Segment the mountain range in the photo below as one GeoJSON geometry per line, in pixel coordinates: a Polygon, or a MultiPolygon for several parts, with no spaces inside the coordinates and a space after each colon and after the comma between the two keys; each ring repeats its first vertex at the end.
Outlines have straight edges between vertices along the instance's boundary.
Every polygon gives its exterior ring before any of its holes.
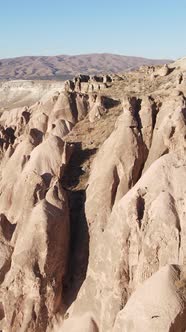
{"type": "Polygon", "coordinates": [[[36,79],[63,80],[69,79],[80,73],[92,74],[117,73],[132,70],[144,65],[154,65],[172,62],[170,60],[164,59],[149,59],[145,58],[103,53],[105,54],[97,54],[75,55],[71,56],[67,55],[51,56],[27,56],[5,59],[0,59],[0,80],[30,79],[32,80],[36,79]]]}

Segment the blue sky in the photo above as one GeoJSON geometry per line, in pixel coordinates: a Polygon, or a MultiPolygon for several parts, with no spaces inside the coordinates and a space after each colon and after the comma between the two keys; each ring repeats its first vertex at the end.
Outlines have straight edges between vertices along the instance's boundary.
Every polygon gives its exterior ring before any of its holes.
{"type": "Polygon", "coordinates": [[[4,0],[0,0],[0,58],[13,57],[27,55],[46,55],[69,54],[100,53],[104,52],[147,57],[152,58],[178,58],[186,55],[186,0],[97,0],[4,0]]]}

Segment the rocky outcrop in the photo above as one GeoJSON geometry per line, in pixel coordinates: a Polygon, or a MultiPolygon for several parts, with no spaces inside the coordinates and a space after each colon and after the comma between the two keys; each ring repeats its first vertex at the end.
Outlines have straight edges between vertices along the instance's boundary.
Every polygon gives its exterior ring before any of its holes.
{"type": "Polygon", "coordinates": [[[142,139],[135,116],[129,109],[131,104],[128,104],[128,109],[124,108],[123,114],[118,118],[115,129],[108,139],[104,143],[100,149],[94,161],[88,184],[86,205],[87,217],[88,222],[90,225],[96,223],[100,224],[100,229],[104,228],[110,214],[114,205],[137,181],[139,179],[144,162],[144,147],[142,139]],[[127,146],[128,150],[124,150],[125,146],[127,146]]]}
{"type": "Polygon", "coordinates": [[[177,150],[181,148],[185,145],[185,136],[186,132],[185,123],[185,115],[186,117],[185,108],[185,101],[184,97],[179,95],[172,98],[167,98],[163,101],[160,109],[157,116],[151,146],[146,164],[144,170],[144,171],[148,168],[150,164],[157,159],[162,155],[171,151],[177,150]]]}
{"type": "Polygon", "coordinates": [[[92,105],[90,106],[89,117],[89,121],[91,122],[95,122],[95,121],[100,119],[101,116],[105,113],[106,113],[106,110],[103,103],[103,99],[101,95],[93,95],[92,98],[92,105]]]}
{"type": "Polygon", "coordinates": [[[14,250],[11,259],[11,266],[1,287],[1,300],[3,304],[5,315],[1,328],[13,331],[44,331],[55,313],[58,311],[61,303],[62,289],[62,282],[67,264],[69,236],[69,214],[67,200],[64,192],[60,187],[59,182],[54,182],[43,199],[33,207],[26,221],[19,225],[16,236],[14,250]]]}
{"type": "MultiPolygon", "coordinates": [[[[126,304],[131,294],[152,275],[164,266],[172,264],[184,265],[184,250],[182,246],[184,234],[183,222],[185,211],[183,202],[186,172],[185,163],[185,122],[184,99],[182,94],[168,99],[164,98],[161,102],[156,98],[146,97],[141,99],[133,98],[125,99],[123,105],[124,113],[119,117],[115,130],[102,146],[94,160],[87,190],[86,209],[86,214],[90,235],[90,243],[89,264],[86,279],[74,304],[69,311],[70,315],[78,320],[77,316],[89,311],[94,313],[100,331],[110,331],[115,328],[114,323],[118,313],[126,304]],[[184,182],[178,186],[179,179],[184,182]],[[130,184],[130,177],[134,182],[130,184]],[[145,173],[140,179],[141,173],[145,173]]],[[[165,317],[171,326],[177,316],[182,317],[182,306],[179,306],[177,314],[170,319],[169,314],[165,317]]],[[[182,318],[178,319],[178,325],[182,326],[182,318]]],[[[124,325],[124,331],[128,328],[124,325]]]]}
{"type": "Polygon", "coordinates": [[[2,133],[5,146],[2,150],[0,189],[1,230],[0,234],[1,238],[0,280],[1,284],[0,288],[2,313],[0,324],[1,330],[12,331],[45,331],[50,324],[55,314],[61,310],[63,291],[63,280],[66,274],[69,256],[70,230],[69,207],[67,194],[61,184],[61,180],[72,151],[71,147],[61,139],[70,130],[77,120],[76,112],[74,116],[74,107],[77,111],[75,96],[70,94],[61,94],[58,98],[43,102],[26,109],[19,109],[4,113],[1,119],[2,133]],[[65,124],[64,130],[60,129],[60,124],[65,124]]]}
{"type": "MultiPolygon", "coordinates": [[[[96,316],[99,328],[104,331],[111,331],[117,314],[125,305],[131,293],[142,283],[160,268],[167,264],[184,264],[184,260],[185,254],[182,245],[184,242],[184,235],[183,222],[185,207],[181,198],[184,196],[184,184],[178,188],[176,182],[181,178],[183,182],[186,177],[185,161],[182,157],[175,154],[170,154],[161,158],[155,162],[137,183],[115,206],[108,220],[108,224],[105,228],[103,232],[99,230],[99,224],[94,225],[94,229],[90,233],[91,237],[90,246],[89,266],[86,280],[75,303],[74,309],[74,314],[83,312],[87,310],[93,311],[96,316]],[[89,299],[94,298],[93,302],[89,299]]],[[[97,208],[97,219],[99,211],[97,208]]]]}
{"type": "Polygon", "coordinates": [[[1,299],[5,316],[1,327],[6,330],[17,331],[44,331],[61,303],[62,287],[62,282],[66,269],[68,256],[69,240],[69,213],[67,197],[59,181],[68,157],[68,152],[64,142],[58,137],[50,136],[36,147],[31,141],[26,142],[26,137],[15,149],[15,151],[5,165],[1,177],[1,211],[7,224],[16,226],[12,238],[10,237],[8,243],[3,232],[0,240],[4,243],[3,248],[4,255],[3,257],[2,272],[1,299]]]}
{"type": "Polygon", "coordinates": [[[170,70],[167,64],[166,64],[156,72],[155,75],[162,76],[160,77],[167,76],[170,72],[170,70]]]}

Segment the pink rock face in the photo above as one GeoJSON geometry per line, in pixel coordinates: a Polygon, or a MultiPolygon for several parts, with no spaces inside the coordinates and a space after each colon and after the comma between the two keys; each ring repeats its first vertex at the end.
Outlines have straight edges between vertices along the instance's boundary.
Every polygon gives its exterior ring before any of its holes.
{"type": "Polygon", "coordinates": [[[65,273],[68,255],[69,235],[69,222],[67,198],[65,194],[60,187],[59,183],[55,182],[51,187],[47,193],[45,199],[41,200],[32,210],[25,226],[23,223],[19,228],[11,262],[11,267],[2,286],[3,290],[3,297],[4,309],[7,320],[7,327],[15,331],[21,329],[24,331],[39,331],[46,329],[47,323],[58,310],[61,302],[62,290],[62,281],[65,273]],[[21,235],[24,231],[24,237],[21,235]]]}
{"type": "Polygon", "coordinates": [[[180,285],[184,283],[182,276],[183,271],[181,267],[177,266],[170,266],[172,265],[161,268],[160,270],[147,280],[134,292],[123,310],[118,314],[113,331],[116,332],[142,331],[146,332],[151,331],[176,331],[181,332],[186,323],[185,312],[185,301],[182,296],[180,290],[180,285]]]}
{"type": "Polygon", "coordinates": [[[70,157],[71,149],[59,136],[60,132],[55,134],[48,132],[46,136],[48,116],[39,112],[40,103],[37,107],[29,109],[28,122],[19,122],[18,117],[22,117],[23,111],[16,112],[16,116],[12,116],[11,112],[3,116],[1,120],[4,125],[13,123],[15,127],[18,121],[21,125],[12,144],[8,142],[1,159],[1,204],[1,248],[0,271],[2,316],[1,321],[1,328],[10,331],[45,331],[55,315],[61,308],[63,292],[63,280],[67,270],[70,236],[70,224],[68,199],[66,191],[62,188],[61,181],[65,167],[70,157]],[[9,151],[11,146],[11,154],[9,151]]]}
{"type": "Polygon", "coordinates": [[[99,231],[99,225],[94,225],[94,229],[90,233],[93,239],[90,242],[90,248],[89,265],[86,279],[74,306],[74,313],[83,311],[87,309],[91,311],[95,312],[98,325],[104,330],[109,330],[114,324],[116,315],[125,304],[131,293],[142,283],[163,266],[169,264],[184,264],[185,254],[183,247],[184,245],[184,221],[185,207],[180,197],[184,197],[186,173],[185,161],[177,154],[172,154],[162,157],[154,163],[136,184],[114,207],[103,233],[99,231]],[[177,186],[178,179],[182,179],[182,185],[177,186]],[[94,297],[94,301],[89,300],[94,297]]]}
{"type": "Polygon", "coordinates": [[[3,269],[11,256],[11,265],[2,286],[2,290],[1,297],[6,319],[5,325],[8,330],[17,331],[20,329],[23,331],[43,331],[61,304],[62,288],[62,281],[65,274],[68,256],[69,240],[69,212],[67,196],[58,180],[64,160],[62,158],[64,151],[64,143],[57,137],[53,136],[41,144],[31,152],[29,159],[23,167],[18,167],[19,172],[15,178],[9,178],[8,184],[5,179],[8,173],[3,173],[2,184],[2,189],[5,186],[1,197],[2,209],[12,223],[17,224],[12,238],[13,254],[11,244],[5,243],[3,248],[4,254],[6,260],[2,267],[3,269]],[[50,146],[52,146],[52,150],[49,154],[50,146]]]}
{"type": "Polygon", "coordinates": [[[91,317],[91,313],[87,313],[81,317],[75,317],[74,319],[70,320],[65,320],[61,327],[59,323],[59,326],[57,327],[56,325],[56,332],[59,331],[63,332],[67,331],[72,332],[82,332],[80,331],[89,332],[99,332],[97,325],[93,318],[91,317]]]}
{"type": "Polygon", "coordinates": [[[153,69],[153,73],[160,71],[152,80],[152,68],[146,68],[119,76],[100,91],[83,94],[84,90],[54,91],[31,106],[15,108],[2,114],[0,118],[0,330],[4,332],[147,332],[184,332],[186,324],[185,318],[186,306],[186,253],[185,238],[186,150],[185,103],[186,89],[183,84],[179,84],[181,91],[177,90],[176,78],[181,67],[180,62],[178,66],[153,69]]]}
{"type": "Polygon", "coordinates": [[[140,176],[141,169],[145,159],[145,151],[142,139],[138,130],[136,122],[133,122],[133,118],[129,111],[125,110],[123,114],[118,118],[115,129],[108,139],[104,143],[100,149],[93,163],[89,180],[89,186],[87,190],[86,211],[87,218],[90,225],[95,223],[100,224],[100,228],[104,229],[114,205],[137,181],[140,176]],[[123,148],[127,145],[127,149],[123,148]]]}

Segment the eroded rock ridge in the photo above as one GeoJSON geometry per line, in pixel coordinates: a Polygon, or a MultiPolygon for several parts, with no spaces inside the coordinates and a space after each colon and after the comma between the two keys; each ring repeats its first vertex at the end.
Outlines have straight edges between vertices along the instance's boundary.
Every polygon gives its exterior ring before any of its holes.
{"type": "Polygon", "coordinates": [[[138,70],[120,75],[99,77],[79,76],[65,83],[63,87],[44,96],[34,104],[17,107],[3,112],[0,118],[0,298],[0,330],[4,332],[43,332],[47,331],[76,332],[150,332],[183,332],[186,328],[186,248],[185,244],[186,230],[186,207],[185,203],[186,187],[186,60],[182,59],[168,66],[142,67],[138,70]]]}

